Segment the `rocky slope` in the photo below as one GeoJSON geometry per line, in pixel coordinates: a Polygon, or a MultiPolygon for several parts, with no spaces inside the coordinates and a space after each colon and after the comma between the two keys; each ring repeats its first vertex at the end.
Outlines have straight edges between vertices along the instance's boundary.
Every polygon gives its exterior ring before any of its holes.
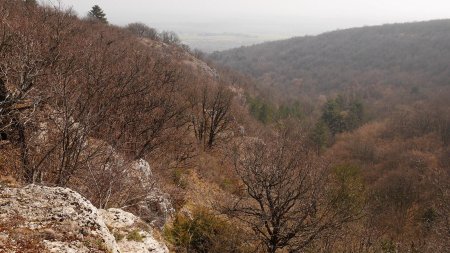
{"type": "Polygon", "coordinates": [[[89,201],[76,192],[65,188],[56,188],[32,185],[21,188],[0,187],[0,252],[112,252],[116,253],[133,252],[152,252],[163,253],[169,251],[165,245],[154,238],[155,233],[151,227],[132,214],[119,209],[99,210],[92,205],[89,201]]]}

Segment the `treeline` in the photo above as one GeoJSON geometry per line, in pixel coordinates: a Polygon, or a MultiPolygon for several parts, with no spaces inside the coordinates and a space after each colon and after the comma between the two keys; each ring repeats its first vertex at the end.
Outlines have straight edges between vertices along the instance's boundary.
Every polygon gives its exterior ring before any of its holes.
{"type": "Polygon", "coordinates": [[[134,22],[136,23],[131,23],[125,26],[125,29],[129,31],[133,35],[139,38],[148,39],[165,43],[165,44],[177,46],[181,48],[185,51],[190,53],[193,56],[199,59],[205,59],[205,54],[200,50],[196,49],[192,49],[186,44],[184,44],[177,33],[173,31],[163,31],[159,32],[158,30],[140,22],[134,22]]]}
{"type": "MultiPolygon", "coordinates": [[[[124,28],[139,38],[143,38],[152,40],[156,41],[160,41],[167,44],[176,45],[181,47],[187,51],[190,51],[189,47],[181,42],[181,40],[175,32],[171,31],[165,31],[159,32],[155,29],[143,23],[139,22],[129,24],[124,28]]],[[[92,22],[100,22],[108,25],[108,21],[106,15],[99,5],[94,5],[87,15],[86,19],[92,22]]],[[[36,5],[35,1],[33,4],[36,5]]]]}
{"type": "Polygon", "coordinates": [[[159,41],[169,44],[181,45],[181,41],[179,37],[175,32],[169,31],[165,31],[159,32],[154,28],[152,28],[147,25],[143,23],[134,23],[128,24],[125,28],[133,34],[138,37],[159,41]]]}

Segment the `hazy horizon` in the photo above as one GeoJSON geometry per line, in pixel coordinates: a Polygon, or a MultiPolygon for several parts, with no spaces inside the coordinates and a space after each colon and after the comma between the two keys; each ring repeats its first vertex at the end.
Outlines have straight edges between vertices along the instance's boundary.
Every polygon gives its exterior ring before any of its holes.
{"type": "Polygon", "coordinates": [[[283,39],[297,36],[314,35],[333,30],[381,24],[420,21],[449,18],[450,3],[442,0],[418,1],[411,1],[401,0],[393,1],[381,0],[376,2],[364,0],[346,0],[342,1],[320,0],[313,1],[309,0],[249,0],[245,1],[233,0],[226,1],[208,0],[193,0],[189,1],[175,0],[156,1],[132,0],[62,0],[63,5],[67,7],[72,6],[79,16],[84,16],[93,5],[97,4],[104,10],[110,23],[121,26],[134,22],[142,22],[159,30],[173,30],[179,34],[183,42],[194,48],[198,48],[208,52],[273,40],[283,39]]]}

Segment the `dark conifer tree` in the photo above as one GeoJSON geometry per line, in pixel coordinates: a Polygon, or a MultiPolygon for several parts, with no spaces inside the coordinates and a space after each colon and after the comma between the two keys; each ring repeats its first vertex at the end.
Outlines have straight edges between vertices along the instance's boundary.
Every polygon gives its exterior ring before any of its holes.
{"type": "Polygon", "coordinates": [[[108,23],[106,16],[106,15],[103,11],[98,5],[94,5],[90,11],[89,10],[88,17],[89,17],[93,19],[97,20],[104,23],[108,23]]]}

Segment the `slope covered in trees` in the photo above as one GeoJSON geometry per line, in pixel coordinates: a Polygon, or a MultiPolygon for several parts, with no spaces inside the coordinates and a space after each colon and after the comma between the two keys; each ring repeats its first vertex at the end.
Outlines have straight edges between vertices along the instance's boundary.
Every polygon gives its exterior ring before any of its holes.
{"type": "Polygon", "coordinates": [[[438,20],[436,21],[388,25],[372,27],[357,28],[326,33],[316,36],[299,37],[281,41],[269,42],[253,46],[239,48],[212,54],[211,58],[218,62],[255,77],[260,81],[260,85],[273,86],[285,96],[297,97],[305,94],[317,96],[321,94],[326,94],[347,91],[358,93],[362,96],[374,98],[385,95],[387,89],[400,90],[405,93],[426,94],[448,88],[448,80],[450,76],[450,20],[438,20]]]}
{"type": "MultiPolygon", "coordinates": [[[[284,217],[293,212],[309,219],[301,222],[291,219],[282,231],[275,230],[275,238],[287,233],[282,242],[264,241],[261,234],[246,225],[242,213],[226,212],[242,196],[251,207],[257,200],[247,197],[253,190],[241,188],[241,180],[237,171],[251,169],[247,167],[235,167],[232,158],[243,152],[238,149],[254,142],[260,143],[269,142],[276,134],[251,118],[245,107],[243,88],[252,84],[241,84],[241,76],[228,71],[214,70],[181,45],[173,33],[163,33],[155,37],[152,30],[138,23],[122,28],[107,24],[98,7],[96,17],[81,19],[72,12],[51,5],[41,6],[29,1],[0,1],[0,131],[2,138],[0,145],[0,199],[10,211],[4,185],[22,186],[28,184],[36,184],[71,188],[79,192],[98,208],[120,207],[138,215],[148,223],[165,230],[166,238],[173,250],[180,252],[223,252],[224,245],[232,252],[252,252],[272,249],[306,247],[326,232],[335,233],[338,228],[333,225],[346,223],[351,219],[332,220],[334,212],[327,197],[333,187],[316,192],[307,185],[298,189],[299,196],[287,197],[285,204],[294,203],[295,209],[288,213],[279,213],[284,217]],[[321,203],[315,207],[301,206],[300,193],[314,202],[321,203]],[[173,222],[168,222],[174,211],[172,204],[179,213],[173,222]],[[314,235],[308,234],[309,227],[315,227],[314,235]],[[320,219],[308,222],[320,213],[320,219]],[[234,240],[236,232],[240,234],[239,240],[234,240]],[[326,229],[321,228],[322,224],[328,224],[326,229]]],[[[268,169],[284,157],[301,153],[306,156],[308,149],[287,149],[277,157],[276,144],[264,147],[266,155],[272,154],[261,168],[268,169]]],[[[17,237],[20,253],[41,251],[42,242],[48,237],[29,238],[34,232],[17,237]]],[[[297,162],[284,167],[290,174],[324,183],[328,179],[309,175],[308,163],[297,162]]],[[[1,220],[0,231],[16,238],[16,229],[21,230],[21,216],[16,219],[1,220]]],[[[142,235],[137,231],[126,236],[131,240],[142,240],[142,235]]],[[[259,154],[259,150],[249,150],[240,161],[259,154]]],[[[10,247],[9,239],[0,241],[0,249],[10,247]]],[[[251,219],[260,222],[265,216],[257,216],[251,219]]]]}
{"type": "Polygon", "coordinates": [[[448,189],[450,170],[448,161],[450,128],[450,20],[435,21],[357,28],[272,42],[215,53],[209,56],[212,60],[254,78],[260,92],[247,95],[247,105],[250,113],[261,122],[269,126],[282,122],[279,111],[287,105],[294,105],[300,117],[288,116],[307,136],[307,142],[317,153],[331,163],[337,174],[354,186],[361,184],[359,191],[347,196],[366,198],[363,218],[349,227],[349,232],[342,235],[343,244],[336,243],[328,249],[332,252],[372,252],[375,243],[380,247],[377,252],[432,252],[442,252],[450,250],[443,241],[448,240],[450,234],[441,231],[448,229],[448,189]]]}
{"type": "MultiPolygon", "coordinates": [[[[273,72],[273,79],[255,71],[255,79],[200,59],[202,55],[183,46],[176,35],[170,32],[159,32],[141,23],[134,23],[122,28],[92,17],[80,18],[70,11],[53,6],[39,6],[33,1],[0,1],[0,198],[8,209],[3,185],[37,184],[73,188],[99,208],[124,208],[161,231],[172,252],[392,252],[401,251],[446,252],[449,247],[449,141],[448,97],[442,84],[432,81],[425,83],[431,90],[443,88],[436,94],[410,88],[408,81],[404,87],[393,82],[361,84],[358,89],[348,90],[345,81],[338,87],[315,89],[282,82],[283,65],[278,65],[280,73],[273,72]],[[275,81],[295,93],[268,92],[267,88],[275,81]],[[394,108],[384,112],[379,109],[394,104],[394,108]]],[[[25,252],[36,252],[39,241],[47,238],[22,236],[14,231],[24,231],[20,216],[0,223],[0,233],[11,233],[25,252]]],[[[127,240],[143,240],[140,231],[128,231],[127,240]]],[[[335,61],[342,61],[342,68],[355,68],[338,55],[335,61]]],[[[315,73],[321,77],[323,72],[301,71],[305,76],[315,73]]],[[[336,41],[326,45],[333,48],[343,44],[336,41]]],[[[117,234],[117,241],[125,235],[117,234]]]]}

